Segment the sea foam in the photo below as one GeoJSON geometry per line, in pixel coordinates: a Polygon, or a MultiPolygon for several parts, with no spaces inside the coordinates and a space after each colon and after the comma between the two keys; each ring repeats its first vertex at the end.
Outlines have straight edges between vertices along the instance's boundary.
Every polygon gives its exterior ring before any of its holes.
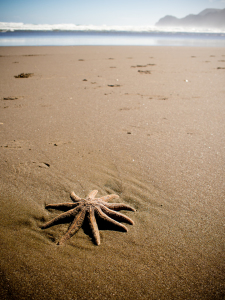
{"type": "Polygon", "coordinates": [[[218,29],[212,28],[206,29],[208,28],[199,28],[169,27],[143,26],[113,26],[103,25],[99,26],[93,25],[86,25],[64,24],[28,24],[20,23],[4,22],[0,22],[0,31],[19,31],[17,30],[24,31],[81,31],[114,32],[171,32],[181,32],[212,33],[218,33],[225,34],[225,30],[218,29]]]}

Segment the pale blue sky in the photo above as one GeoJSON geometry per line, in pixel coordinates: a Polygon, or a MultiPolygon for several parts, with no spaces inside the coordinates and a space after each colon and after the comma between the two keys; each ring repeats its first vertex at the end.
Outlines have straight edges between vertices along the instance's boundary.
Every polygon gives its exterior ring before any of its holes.
{"type": "Polygon", "coordinates": [[[24,0],[0,0],[0,22],[19,22],[37,24],[56,24],[67,23],[86,25],[128,25],[134,26],[153,25],[162,17],[166,15],[173,15],[180,18],[192,13],[197,14],[206,8],[225,8],[225,0],[108,0],[24,0]]]}

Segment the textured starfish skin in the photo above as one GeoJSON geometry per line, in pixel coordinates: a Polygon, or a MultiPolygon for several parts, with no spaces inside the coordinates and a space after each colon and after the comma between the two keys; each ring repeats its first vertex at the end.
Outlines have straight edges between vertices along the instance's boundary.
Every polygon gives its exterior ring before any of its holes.
{"type": "Polygon", "coordinates": [[[76,233],[81,227],[86,216],[93,236],[94,241],[96,245],[100,245],[100,236],[95,216],[113,224],[114,226],[123,231],[127,231],[126,226],[118,222],[125,222],[129,224],[133,225],[134,223],[130,218],[117,211],[120,210],[126,210],[135,211],[135,209],[127,205],[118,203],[109,203],[107,202],[115,198],[119,198],[119,196],[114,194],[109,195],[98,198],[94,198],[98,192],[97,190],[94,190],[88,194],[87,198],[85,199],[78,197],[73,191],[70,196],[74,203],[68,203],[50,204],[46,205],[46,209],[54,209],[66,211],[48,222],[42,226],[42,229],[45,229],[55,225],[65,223],[68,219],[71,223],[68,230],[58,243],[58,245],[62,245],[76,233]]]}

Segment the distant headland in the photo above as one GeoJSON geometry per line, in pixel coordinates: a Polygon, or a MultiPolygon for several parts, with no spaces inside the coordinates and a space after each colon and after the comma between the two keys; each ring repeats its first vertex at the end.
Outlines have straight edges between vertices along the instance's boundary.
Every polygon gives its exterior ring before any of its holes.
{"type": "Polygon", "coordinates": [[[190,14],[183,18],[177,18],[173,16],[168,15],[160,19],[155,25],[157,26],[166,27],[168,26],[173,27],[178,27],[176,26],[188,28],[192,27],[207,28],[218,28],[222,29],[223,27],[225,30],[225,9],[206,9],[196,15],[192,14],[190,14]]]}

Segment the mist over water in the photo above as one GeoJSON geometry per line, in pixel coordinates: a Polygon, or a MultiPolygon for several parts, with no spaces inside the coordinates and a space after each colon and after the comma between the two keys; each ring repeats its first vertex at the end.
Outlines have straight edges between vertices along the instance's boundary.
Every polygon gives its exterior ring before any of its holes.
{"type": "Polygon", "coordinates": [[[225,33],[213,33],[167,32],[159,32],[155,31],[149,32],[109,31],[30,31],[23,31],[17,30],[13,31],[0,32],[0,46],[74,46],[85,45],[89,46],[106,45],[124,46],[128,45],[145,46],[209,46],[225,47],[225,33]]]}

